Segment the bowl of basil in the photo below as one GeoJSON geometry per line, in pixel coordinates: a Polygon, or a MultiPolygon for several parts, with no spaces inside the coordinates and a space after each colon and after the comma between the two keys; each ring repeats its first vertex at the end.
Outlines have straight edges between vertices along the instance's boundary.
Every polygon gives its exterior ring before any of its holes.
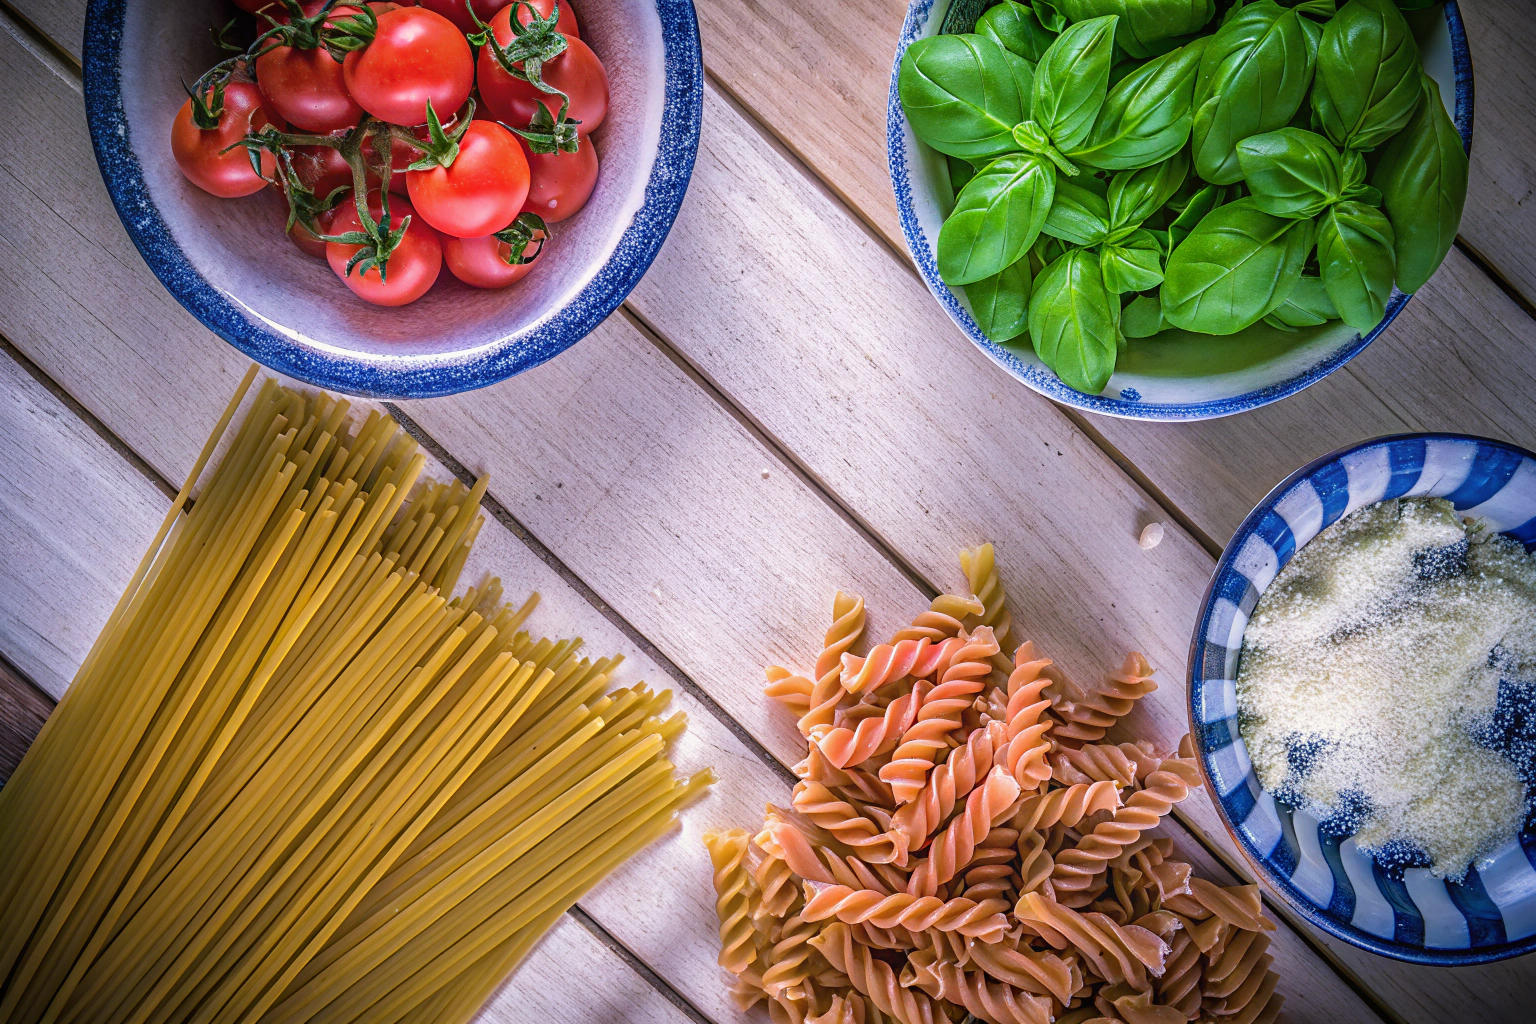
{"type": "Polygon", "coordinates": [[[897,50],[889,98],[888,149],[892,182],[907,244],[928,287],[971,340],[1015,377],[1056,401],[1092,412],[1149,420],[1201,420],[1254,409],[1304,389],[1345,363],[1379,335],[1440,264],[1454,241],[1466,194],[1472,126],[1472,66],[1457,4],[1445,0],[912,0],[897,50]]]}

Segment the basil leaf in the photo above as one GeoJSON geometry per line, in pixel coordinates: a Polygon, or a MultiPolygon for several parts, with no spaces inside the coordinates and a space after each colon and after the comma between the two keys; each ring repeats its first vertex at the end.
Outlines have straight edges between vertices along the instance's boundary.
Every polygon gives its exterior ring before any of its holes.
{"type": "Polygon", "coordinates": [[[1119,302],[1105,289],[1098,261],[1084,249],[1067,252],[1053,262],[1037,277],[1030,302],[1029,323],[1031,338],[1037,355],[1066,385],[1094,395],[1103,391],[1113,371],[1119,344],[1119,302]]]}
{"type": "Polygon", "coordinates": [[[1395,273],[1394,237],[1392,225],[1379,209],[1348,200],[1329,208],[1319,220],[1317,232],[1318,258],[1323,283],[1329,296],[1344,322],[1364,334],[1374,328],[1384,316],[1386,303],[1390,297],[1395,273]]]}
{"type": "Polygon", "coordinates": [[[1277,321],[1287,327],[1294,328],[1317,326],[1340,317],[1319,276],[1303,275],[1280,305],[1265,320],[1277,321]]]}
{"type": "Polygon", "coordinates": [[[1461,138],[1444,107],[1436,83],[1427,75],[1421,75],[1421,104],[1406,127],[1386,144],[1371,181],[1379,191],[1394,230],[1398,288],[1411,293],[1422,287],[1444,259],[1458,232],[1468,186],[1468,159],[1461,138]]]}
{"type": "Polygon", "coordinates": [[[1067,27],[1068,21],[1060,11],[1055,0],[1032,0],[1032,7],[1040,23],[1047,31],[1057,34],[1061,33],[1067,27]]]}
{"type": "Polygon", "coordinates": [[[976,173],[976,168],[969,162],[953,156],[946,156],[947,164],[951,186],[956,195],[976,173]]]}
{"type": "Polygon", "coordinates": [[[1349,0],[1323,29],[1317,55],[1316,84],[1312,93],[1312,106],[1323,132],[1339,147],[1370,151],[1401,129],[1412,116],[1419,99],[1421,67],[1418,47],[1406,21],[1392,0],[1349,0]]]}
{"type": "Polygon", "coordinates": [[[1187,330],[1219,335],[1232,334],[1254,323],[1281,304],[1299,278],[1313,241],[1313,226],[1310,220],[1289,220],[1261,212],[1249,196],[1219,207],[1208,214],[1169,256],[1161,296],[1163,316],[1169,323],[1187,330]]]}
{"type": "Polygon", "coordinates": [[[940,229],[937,244],[937,260],[942,280],[951,285],[968,284],[994,275],[1016,262],[1036,239],[1052,205],[1055,182],[1054,168],[1036,156],[1014,153],[993,161],[975,175],[958,194],[954,211],[940,229]]]}
{"type": "Polygon", "coordinates": [[[1064,151],[1075,148],[1087,137],[1107,94],[1109,69],[1113,61],[1115,16],[1108,16],[1079,22],[1068,27],[1047,50],[1036,68],[1032,90],[1031,117],[1044,131],[1056,148],[1064,151]]]}
{"type": "Polygon", "coordinates": [[[1185,145],[1192,125],[1194,92],[1198,69],[1208,41],[1204,37],[1138,67],[1110,89],[1086,141],[1068,154],[1074,160],[1091,166],[1112,170],[1140,168],[1166,159],[1185,145]]]}
{"type": "Polygon", "coordinates": [[[1033,63],[1038,63],[1046,50],[1056,38],[1056,33],[1046,30],[1032,9],[1013,0],[1004,1],[986,11],[977,22],[976,32],[992,39],[1011,52],[1033,63]]]}
{"type": "Polygon", "coordinates": [[[941,153],[967,159],[980,160],[1016,150],[1011,130],[1029,117],[1031,79],[1028,64],[990,39],[975,35],[941,35],[913,42],[903,56],[898,77],[898,90],[904,113],[917,137],[941,153]]]}
{"type": "Polygon", "coordinates": [[[1057,5],[1070,21],[1078,22],[1100,16],[1115,15],[1121,18],[1116,28],[1115,42],[1127,53],[1136,58],[1145,59],[1157,53],[1155,45],[1162,41],[1195,32],[1205,26],[1215,15],[1215,0],[1057,0],[1057,5]]]}
{"type": "Polygon", "coordinates": [[[1139,229],[1119,243],[1106,243],[1100,247],[1100,264],[1105,286],[1111,292],[1117,295],[1132,292],[1146,291],[1156,287],[1163,282],[1163,252],[1154,235],[1146,229],[1139,229]]]}
{"type": "Polygon", "coordinates": [[[1243,139],[1237,145],[1237,155],[1244,179],[1258,209],[1276,216],[1292,218],[1312,218],[1342,197],[1344,174],[1343,162],[1337,150],[1322,135],[1289,127],[1243,139]]]}
{"type": "Polygon", "coordinates": [[[1170,252],[1180,244],[1205,216],[1218,206],[1222,205],[1227,189],[1222,186],[1207,185],[1192,196],[1184,208],[1170,224],[1168,230],[1170,252]]]}
{"type": "Polygon", "coordinates": [[[1117,240],[1137,228],[1171,199],[1188,177],[1189,157],[1181,151],[1162,163],[1135,171],[1122,171],[1112,177],[1106,194],[1111,240],[1117,240]]]}
{"type": "Polygon", "coordinates": [[[1032,288],[1032,275],[1028,257],[1017,261],[996,275],[965,285],[965,292],[972,314],[983,334],[992,341],[1002,343],[1027,332],[1029,299],[1032,288]]]}
{"type": "Polygon", "coordinates": [[[1163,330],[1166,325],[1162,318],[1160,298],[1156,296],[1138,296],[1122,309],[1121,316],[1121,332],[1125,338],[1138,339],[1151,337],[1163,330]]]}
{"type": "Polygon", "coordinates": [[[1089,190],[1065,180],[1058,180],[1050,209],[1041,229],[1043,233],[1077,246],[1091,246],[1103,241],[1109,233],[1109,211],[1106,201],[1089,190]]]}
{"type": "Polygon", "coordinates": [[[1203,53],[1195,92],[1192,137],[1195,170],[1206,180],[1218,184],[1234,184],[1242,178],[1235,147],[1242,139],[1286,126],[1305,100],[1312,82],[1318,30],[1314,23],[1270,0],[1260,0],[1235,10],[1210,41],[1203,53]]]}

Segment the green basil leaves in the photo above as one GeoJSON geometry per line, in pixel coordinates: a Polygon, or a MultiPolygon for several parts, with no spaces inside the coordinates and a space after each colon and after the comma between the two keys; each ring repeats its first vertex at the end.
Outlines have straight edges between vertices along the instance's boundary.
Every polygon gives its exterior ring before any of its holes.
{"type": "Polygon", "coordinates": [[[1186,330],[1219,335],[1233,334],[1262,319],[1285,300],[1300,276],[1313,242],[1313,225],[1311,220],[1290,220],[1262,212],[1250,196],[1219,207],[1206,216],[1169,256],[1161,296],[1163,319],[1186,330]]]}
{"type": "Polygon", "coordinates": [[[1133,169],[1164,161],[1184,147],[1190,135],[1196,79],[1207,41],[1204,37],[1150,61],[1130,73],[1110,89],[1086,140],[1068,154],[1074,161],[1107,170],[1133,169]]]}
{"type": "Polygon", "coordinates": [[[1057,0],[1057,6],[1070,21],[1077,22],[1105,15],[1115,15],[1119,17],[1115,38],[1120,47],[1132,57],[1145,59],[1161,52],[1158,43],[1195,32],[1205,26],[1215,14],[1215,0],[1057,0]]]}
{"type": "Polygon", "coordinates": [[[1313,112],[1323,131],[1336,146],[1358,150],[1370,150],[1400,130],[1413,114],[1419,100],[1421,67],[1418,47],[1404,18],[1392,0],[1349,0],[1323,29],[1317,55],[1316,85],[1311,94],[1313,112]]]}
{"type": "Polygon", "coordinates": [[[1106,194],[1111,241],[1127,235],[1138,228],[1169,201],[1185,182],[1189,168],[1188,156],[1181,152],[1162,163],[1138,170],[1121,172],[1111,177],[1106,194]]]}
{"type": "Polygon", "coordinates": [[[1056,186],[1054,200],[1041,229],[1044,233],[1076,246],[1092,246],[1104,241],[1110,233],[1109,209],[1105,199],[1087,189],[1066,181],[1059,181],[1056,186]]]}
{"type": "Polygon", "coordinates": [[[1065,152],[1076,148],[1087,138],[1107,94],[1109,74],[1114,55],[1115,16],[1108,16],[1077,22],[1066,29],[1048,49],[1035,69],[1032,92],[1031,117],[1045,133],[1056,148],[1065,152]]]}
{"type": "Polygon", "coordinates": [[[1164,280],[1163,251],[1155,236],[1147,229],[1137,229],[1123,240],[1104,244],[1100,250],[1100,264],[1105,287],[1117,296],[1125,293],[1146,291],[1157,287],[1164,280]]]}
{"type": "Polygon", "coordinates": [[[984,335],[992,341],[1000,343],[1016,338],[1028,330],[1028,310],[1033,281],[1028,257],[1021,259],[998,274],[967,285],[965,291],[973,316],[984,335]]]}
{"type": "Polygon", "coordinates": [[[997,274],[1020,259],[1039,234],[1052,207],[1056,185],[1054,168],[1036,155],[1015,153],[994,160],[968,181],[957,197],[955,209],[941,227],[936,245],[940,276],[950,285],[968,284],[997,274]]]}
{"type": "Polygon", "coordinates": [[[976,32],[992,39],[1013,53],[1033,63],[1038,63],[1045,51],[1056,38],[1056,34],[1043,27],[1032,9],[1014,0],[1004,0],[981,15],[976,26],[976,32]]]}
{"type": "Polygon", "coordinates": [[[1262,0],[1234,9],[1204,49],[1196,87],[1192,135],[1195,168],[1202,178],[1216,184],[1233,184],[1243,177],[1235,151],[1239,141],[1253,135],[1271,131],[1287,125],[1306,99],[1312,82],[1319,29],[1297,9],[1286,9],[1273,0],[1262,0]]]}
{"type": "Polygon", "coordinates": [[[1015,126],[1030,117],[1030,97],[1033,76],[1027,63],[991,39],[976,35],[941,35],[913,42],[903,56],[898,79],[898,89],[903,108],[916,136],[939,152],[969,160],[980,160],[1016,150],[1012,134],[1015,126]]]}
{"type": "Polygon", "coordinates": [[[1354,201],[1346,201],[1329,208],[1318,222],[1317,253],[1323,283],[1329,297],[1345,323],[1363,333],[1375,327],[1384,315],[1396,272],[1393,229],[1385,214],[1374,207],[1354,201]]]}
{"type": "Polygon", "coordinates": [[[1405,128],[1384,147],[1372,180],[1381,193],[1394,233],[1398,288],[1411,293],[1423,286],[1441,263],[1456,237],[1467,192],[1468,160],[1462,140],[1447,113],[1434,80],[1422,74],[1420,104],[1405,128]]]}
{"type": "Polygon", "coordinates": [[[1106,289],[1099,263],[1087,250],[1075,249],[1057,258],[1038,276],[1030,302],[1029,329],[1037,356],[1068,386],[1095,395],[1103,391],[1114,369],[1119,346],[1120,300],[1106,289]]]}

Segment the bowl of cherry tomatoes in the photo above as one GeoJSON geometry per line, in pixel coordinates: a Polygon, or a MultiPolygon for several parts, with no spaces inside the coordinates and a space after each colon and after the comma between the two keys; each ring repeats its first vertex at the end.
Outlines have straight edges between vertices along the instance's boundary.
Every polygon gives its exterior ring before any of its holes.
{"type": "Polygon", "coordinates": [[[576,343],[621,303],[649,266],[671,226],[691,176],[700,131],[703,73],[692,0],[421,0],[412,4],[330,0],[89,0],[84,61],[86,111],[102,176],[128,233],[160,281],[207,327],[270,368],[326,388],[383,398],[425,398],[482,387],[538,365],[576,343]]]}

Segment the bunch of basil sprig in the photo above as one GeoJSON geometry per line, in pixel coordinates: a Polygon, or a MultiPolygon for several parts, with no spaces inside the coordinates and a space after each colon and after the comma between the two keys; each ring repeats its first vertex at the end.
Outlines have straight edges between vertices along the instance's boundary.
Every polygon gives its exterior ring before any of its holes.
{"type": "Polygon", "coordinates": [[[1426,7],[1431,0],[1309,0],[1287,4],[1266,0],[1003,0],[982,13],[972,34],[942,34],[913,42],[900,63],[898,93],[914,134],[948,158],[955,203],[937,238],[938,271],[947,284],[964,287],[979,327],[997,343],[1028,333],[1038,357],[1068,385],[1091,394],[1104,390],[1127,338],[1146,338],[1170,326],[1211,335],[1231,335],[1261,321],[1287,331],[1337,319],[1364,333],[1381,321],[1394,284],[1410,293],[1427,281],[1454,241],[1465,197],[1469,162],[1434,82],[1421,69],[1417,44],[1399,7],[1426,7]]]}

